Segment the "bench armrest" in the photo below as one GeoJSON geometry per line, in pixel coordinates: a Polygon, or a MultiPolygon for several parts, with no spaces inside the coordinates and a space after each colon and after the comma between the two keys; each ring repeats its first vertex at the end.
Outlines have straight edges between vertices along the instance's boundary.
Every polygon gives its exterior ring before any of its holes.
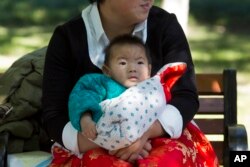
{"type": "Polygon", "coordinates": [[[4,132],[0,133],[0,166],[4,166],[3,167],[7,166],[7,148],[9,136],[9,133],[7,132],[4,132]]]}
{"type": "Polygon", "coordinates": [[[228,129],[228,140],[229,150],[234,151],[244,151],[248,150],[248,146],[247,135],[246,129],[244,125],[236,124],[238,125],[232,125],[228,126],[227,131],[228,129]]]}

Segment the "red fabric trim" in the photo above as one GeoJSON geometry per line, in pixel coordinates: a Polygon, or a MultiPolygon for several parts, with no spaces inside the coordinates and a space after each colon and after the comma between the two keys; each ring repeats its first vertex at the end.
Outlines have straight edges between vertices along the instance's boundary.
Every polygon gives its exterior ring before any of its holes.
{"type": "Polygon", "coordinates": [[[131,164],[122,160],[118,159],[114,156],[109,155],[107,151],[101,148],[94,149],[89,151],[84,154],[82,158],[79,158],[75,155],[71,153],[67,150],[57,146],[53,147],[52,152],[54,157],[50,166],[51,167],[71,166],[74,167],[130,167],[134,166],[143,167],[148,167],[152,166],[159,167],[164,167],[168,166],[179,167],[195,166],[206,167],[218,167],[219,165],[218,160],[214,151],[211,145],[205,136],[197,127],[190,123],[189,123],[186,128],[183,132],[180,138],[176,139],[162,138],[156,138],[152,140],[152,145],[153,149],[151,150],[150,155],[146,158],[138,160],[136,164],[131,164]]]}

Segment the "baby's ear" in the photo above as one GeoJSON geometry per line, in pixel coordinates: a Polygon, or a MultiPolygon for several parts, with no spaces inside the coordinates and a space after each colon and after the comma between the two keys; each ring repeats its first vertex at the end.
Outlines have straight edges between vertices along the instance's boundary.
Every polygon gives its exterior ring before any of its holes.
{"type": "Polygon", "coordinates": [[[109,67],[108,66],[104,64],[102,68],[102,71],[105,75],[110,76],[109,67]]]}

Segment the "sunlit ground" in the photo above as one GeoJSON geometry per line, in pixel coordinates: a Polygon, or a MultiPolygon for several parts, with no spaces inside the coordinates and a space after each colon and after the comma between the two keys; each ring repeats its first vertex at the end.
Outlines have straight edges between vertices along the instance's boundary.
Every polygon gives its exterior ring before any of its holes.
{"type": "MultiPolygon", "coordinates": [[[[250,34],[236,34],[228,33],[224,27],[217,27],[209,28],[201,26],[189,26],[188,37],[195,65],[196,65],[196,72],[221,72],[225,68],[237,68],[238,96],[238,123],[243,124],[247,127],[248,135],[248,142],[250,145],[250,116],[248,104],[250,103],[250,53],[249,55],[250,47],[250,34]]],[[[50,38],[54,28],[52,27],[48,28],[34,27],[5,28],[0,26],[0,72],[4,72],[13,62],[21,56],[36,49],[40,48],[48,44],[50,38]]]]}

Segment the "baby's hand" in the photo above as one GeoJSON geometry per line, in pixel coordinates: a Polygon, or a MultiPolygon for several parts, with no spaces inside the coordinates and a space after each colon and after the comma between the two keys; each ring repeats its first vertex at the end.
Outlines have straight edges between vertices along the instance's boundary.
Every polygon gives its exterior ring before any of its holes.
{"type": "Polygon", "coordinates": [[[91,120],[85,122],[81,122],[82,133],[80,133],[89,139],[93,140],[97,137],[97,133],[96,126],[95,122],[91,120]]]}

